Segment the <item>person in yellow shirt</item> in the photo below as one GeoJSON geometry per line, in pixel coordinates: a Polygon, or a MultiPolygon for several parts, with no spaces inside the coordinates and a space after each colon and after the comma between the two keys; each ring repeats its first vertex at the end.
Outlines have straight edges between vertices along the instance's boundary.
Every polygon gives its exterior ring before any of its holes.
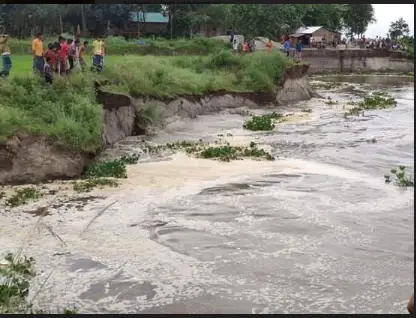
{"type": "Polygon", "coordinates": [[[101,38],[100,36],[97,36],[95,40],[92,42],[93,50],[93,65],[92,69],[94,70],[94,69],[98,72],[102,71],[102,66],[105,47],[104,49],[104,43],[101,38]]]}
{"type": "Polygon", "coordinates": [[[44,63],[44,53],[43,46],[42,33],[38,33],[37,35],[36,33],[36,38],[32,41],[32,45],[33,65],[33,69],[42,73],[43,73],[44,63]]]}
{"type": "Polygon", "coordinates": [[[3,64],[3,68],[1,72],[0,73],[0,77],[7,77],[9,74],[9,72],[12,67],[12,63],[10,55],[11,53],[9,45],[9,35],[5,34],[1,34],[0,37],[0,53],[2,57],[3,64]]]}

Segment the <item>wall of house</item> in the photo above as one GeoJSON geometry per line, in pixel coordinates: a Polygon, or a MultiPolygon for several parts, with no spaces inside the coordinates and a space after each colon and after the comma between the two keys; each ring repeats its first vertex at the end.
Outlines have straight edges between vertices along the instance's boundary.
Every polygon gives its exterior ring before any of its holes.
{"type": "Polygon", "coordinates": [[[318,73],[349,72],[372,71],[384,71],[407,72],[414,72],[414,61],[406,57],[404,53],[400,52],[391,52],[387,50],[359,50],[324,50],[304,50],[302,54],[302,61],[310,64],[309,73],[318,73]]]}
{"type": "Polygon", "coordinates": [[[323,28],[321,28],[312,34],[313,37],[321,37],[319,38],[325,37],[327,41],[332,41],[340,37],[338,33],[332,32],[327,30],[323,28]]]}

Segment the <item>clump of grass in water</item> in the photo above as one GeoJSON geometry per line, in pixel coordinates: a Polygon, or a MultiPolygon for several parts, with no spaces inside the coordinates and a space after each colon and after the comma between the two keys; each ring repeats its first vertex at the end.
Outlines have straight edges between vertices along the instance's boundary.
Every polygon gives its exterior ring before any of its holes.
{"type": "MultiPolygon", "coordinates": [[[[33,305],[27,299],[30,287],[30,281],[36,274],[33,268],[34,260],[32,257],[21,256],[8,253],[5,257],[5,263],[0,268],[0,314],[20,314],[25,313],[36,314],[47,313],[42,310],[33,308],[33,305]]],[[[63,311],[64,314],[76,314],[78,310],[74,309],[64,308],[63,311]]]]}
{"type": "Polygon", "coordinates": [[[388,94],[383,92],[373,92],[370,96],[363,98],[365,99],[358,104],[358,105],[361,109],[365,110],[378,109],[382,109],[391,107],[395,107],[397,104],[396,100],[388,94]]]}
{"type": "Polygon", "coordinates": [[[85,171],[84,175],[88,178],[103,178],[107,177],[120,178],[127,178],[127,174],[126,165],[129,164],[136,164],[138,161],[140,156],[137,153],[132,155],[127,155],[115,160],[94,163],[88,166],[85,171]]]}
{"type": "Polygon", "coordinates": [[[308,113],[312,113],[312,109],[310,108],[305,108],[301,110],[301,112],[308,113]]]}
{"type": "Polygon", "coordinates": [[[74,182],[73,185],[73,190],[77,192],[89,192],[94,189],[94,188],[99,187],[101,188],[107,186],[112,187],[116,187],[120,184],[115,180],[114,180],[106,178],[91,178],[82,181],[74,182]]]}
{"type": "Polygon", "coordinates": [[[16,207],[22,205],[27,204],[29,201],[39,199],[42,195],[37,188],[30,187],[29,188],[17,189],[13,195],[10,198],[6,200],[6,205],[8,205],[12,207],[16,207]]]}
{"type": "Polygon", "coordinates": [[[274,112],[272,113],[259,116],[254,116],[243,124],[243,128],[246,129],[253,131],[270,131],[274,129],[275,127],[275,121],[278,120],[282,121],[283,117],[284,117],[283,114],[282,114],[274,112]]]}
{"type": "Polygon", "coordinates": [[[74,191],[79,192],[88,192],[97,187],[103,187],[108,186],[112,187],[116,187],[120,184],[116,180],[108,179],[109,178],[127,178],[127,172],[126,165],[132,164],[136,164],[140,157],[138,154],[134,154],[130,155],[125,155],[120,158],[115,160],[95,163],[88,166],[85,171],[84,176],[88,179],[72,183],[74,191]]]}
{"type": "Polygon", "coordinates": [[[239,160],[245,157],[256,158],[263,158],[267,160],[274,160],[274,157],[269,153],[262,149],[257,148],[257,145],[253,142],[251,142],[249,147],[231,146],[228,144],[221,146],[209,147],[203,150],[198,156],[202,158],[209,159],[217,159],[228,162],[232,160],[239,160]]]}
{"type": "MultiPolygon", "coordinates": [[[[395,177],[395,183],[397,186],[404,187],[414,187],[414,182],[412,177],[406,175],[405,169],[407,169],[403,166],[399,166],[399,169],[392,169],[391,172],[395,177]]],[[[391,182],[390,175],[385,175],[386,176],[384,176],[386,184],[391,182]]]]}
{"type": "Polygon", "coordinates": [[[374,92],[369,96],[365,97],[363,101],[359,102],[358,104],[354,102],[350,102],[347,104],[354,105],[358,105],[351,109],[343,115],[348,116],[359,116],[364,114],[364,110],[384,109],[394,107],[398,104],[393,97],[386,93],[382,92],[374,92]]]}
{"type": "MultiPolygon", "coordinates": [[[[255,143],[251,142],[249,147],[231,146],[228,142],[217,146],[211,146],[203,143],[202,140],[196,142],[188,141],[184,141],[173,143],[169,143],[165,145],[147,146],[149,153],[158,153],[165,150],[172,150],[177,151],[182,150],[189,154],[193,154],[196,158],[213,159],[219,159],[217,160],[228,162],[232,160],[240,160],[244,158],[263,158],[269,160],[274,160],[272,155],[262,149],[259,149],[255,143]]],[[[220,143],[217,140],[216,143],[220,143]]]]}

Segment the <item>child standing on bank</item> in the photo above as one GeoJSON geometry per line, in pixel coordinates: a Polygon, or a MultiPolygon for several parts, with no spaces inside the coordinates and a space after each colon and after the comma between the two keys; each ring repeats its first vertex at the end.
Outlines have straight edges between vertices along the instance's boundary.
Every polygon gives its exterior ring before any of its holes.
{"type": "Polygon", "coordinates": [[[88,47],[88,41],[84,41],[83,45],[80,47],[79,52],[79,61],[81,68],[82,71],[84,72],[87,66],[85,60],[84,61],[84,56],[85,52],[88,47]]]}
{"type": "Polygon", "coordinates": [[[50,68],[51,66],[52,72],[55,72],[57,67],[57,53],[52,43],[49,43],[47,52],[45,54],[45,58],[47,58],[48,57],[50,62],[49,63],[50,68]]]}
{"type": "Polygon", "coordinates": [[[51,65],[51,58],[48,56],[46,56],[45,59],[44,67],[43,69],[43,73],[46,83],[52,84],[53,82],[53,73],[50,63],[51,65]]]}

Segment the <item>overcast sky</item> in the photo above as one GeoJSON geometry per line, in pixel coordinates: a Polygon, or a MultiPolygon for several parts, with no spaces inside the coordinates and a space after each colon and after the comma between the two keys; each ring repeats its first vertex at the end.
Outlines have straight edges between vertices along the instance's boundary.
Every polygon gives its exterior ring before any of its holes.
{"type": "Polygon", "coordinates": [[[390,23],[396,21],[401,17],[409,24],[410,34],[414,34],[414,4],[372,4],[375,12],[376,23],[369,26],[365,34],[368,38],[374,38],[377,36],[387,37],[386,36],[390,26],[390,23]]]}

